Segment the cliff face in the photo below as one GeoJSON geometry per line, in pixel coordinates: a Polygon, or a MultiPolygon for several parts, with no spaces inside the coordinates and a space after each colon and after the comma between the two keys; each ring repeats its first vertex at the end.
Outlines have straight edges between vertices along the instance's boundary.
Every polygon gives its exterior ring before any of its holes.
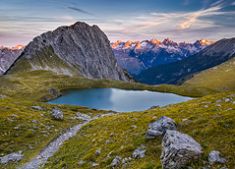
{"type": "Polygon", "coordinates": [[[41,70],[49,70],[59,74],[74,75],[80,75],[88,78],[95,79],[102,79],[121,80],[128,81],[129,79],[128,74],[118,66],[108,39],[104,33],[96,26],[90,26],[85,23],[78,22],[73,25],[60,27],[53,31],[48,32],[41,35],[33,39],[25,49],[21,55],[15,63],[10,68],[7,73],[11,73],[20,71],[41,70]]]}

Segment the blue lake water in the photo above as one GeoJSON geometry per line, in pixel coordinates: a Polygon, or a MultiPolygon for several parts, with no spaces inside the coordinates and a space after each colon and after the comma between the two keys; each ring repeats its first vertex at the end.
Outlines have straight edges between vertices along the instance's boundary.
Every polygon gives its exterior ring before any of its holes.
{"type": "Polygon", "coordinates": [[[51,104],[61,104],[76,105],[83,106],[95,109],[106,110],[111,110],[119,112],[142,111],[147,109],[153,106],[164,106],[177,103],[186,101],[192,99],[192,98],[169,93],[154,92],[145,90],[141,91],[142,90],[127,90],[112,88],[94,88],[92,89],[76,90],[65,92],[63,96],[48,102],[51,104]]]}

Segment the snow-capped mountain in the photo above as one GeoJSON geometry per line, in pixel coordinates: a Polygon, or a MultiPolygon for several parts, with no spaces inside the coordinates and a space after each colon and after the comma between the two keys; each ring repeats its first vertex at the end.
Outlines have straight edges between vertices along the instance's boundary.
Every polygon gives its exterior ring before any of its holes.
{"type": "Polygon", "coordinates": [[[213,41],[202,39],[204,40],[199,40],[194,43],[190,43],[182,42],[178,43],[171,40],[168,38],[161,41],[156,39],[140,41],[127,41],[125,42],[121,41],[117,41],[111,44],[112,47],[117,60],[119,64],[131,74],[136,75],[140,73],[143,70],[150,68],[154,66],[166,64],[171,63],[182,60],[193,54],[197,53],[203,49],[207,46],[213,43],[213,41]]]}
{"type": "Polygon", "coordinates": [[[5,47],[1,46],[0,47],[0,75],[4,74],[7,69],[11,66],[21,53],[23,50],[24,46],[20,45],[17,45],[17,46],[10,48],[5,47]]]}

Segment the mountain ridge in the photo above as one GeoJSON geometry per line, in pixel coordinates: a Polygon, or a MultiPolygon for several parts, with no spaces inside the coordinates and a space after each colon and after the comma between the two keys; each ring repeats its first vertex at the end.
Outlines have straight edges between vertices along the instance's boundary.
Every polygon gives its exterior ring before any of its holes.
{"type": "Polygon", "coordinates": [[[166,66],[160,66],[151,68],[142,72],[137,78],[140,82],[142,82],[152,84],[159,84],[163,83],[172,84],[180,84],[184,82],[186,80],[192,77],[192,75],[199,72],[210,68],[218,65],[234,57],[235,55],[234,47],[235,45],[235,38],[232,38],[228,39],[222,39],[209,46],[202,50],[198,53],[187,58],[185,60],[169,64],[166,66]],[[148,76],[148,77],[150,79],[144,78],[148,76]]]}

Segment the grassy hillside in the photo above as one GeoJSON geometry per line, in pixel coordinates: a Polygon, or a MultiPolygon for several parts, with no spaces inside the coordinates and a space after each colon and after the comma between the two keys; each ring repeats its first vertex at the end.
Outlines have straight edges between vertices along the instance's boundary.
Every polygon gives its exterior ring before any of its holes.
{"type": "MultiPolygon", "coordinates": [[[[209,151],[216,150],[221,152],[226,158],[228,160],[227,167],[231,169],[235,166],[235,110],[235,97],[234,93],[225,93],[205,97],[187,102],[162,108],[136,113],[132,113],[112,116],[97,120],[84,127],[79,134],[64,144],[54,157],[50,158],[48,164],[44,167],[45,169],[64,168],[77,168],[86,169],[91,168],[92,163],[100,164],[96,168],[108,168],[115,156],[130,157],[133,151],[142,144],[146,146],[146,156],[142,159],[132,160],[126,168],[131,169],[154,169],[161,168],[160,160],[161,148],[161,138],[148,141],[145,138],[145,134],[149,123],[164,115],[173,118],[177,123],[178,129],[194,137],[203,147],[203,155],[199,162],[193,164],[193,168],[197,169],[207,165],[206,163],[209,151]],[[99,156],[95,155],[96,150],[101,150],[101,154],[99,156]],[[79,161],[85,161],[84,165],[79,165],[79,161]],[[232,101],[226,101],[226,98],[230,98],[232,101]]],[[[224,165],[214,165],[214,169],[222,167],[224,165]]],[[[124,166],[120,166],[120,168],[125,168],[124,166]]]]}
{"type": "Polygon", "coordinates": [[[188,85],[196,87],[209,88],[218,91],[224,91],[235,90],[235,58],[232,59],[220,65],[204,71],[198,74],[197,74],[191,79],[185,82],[185,85],[188,85]]]}

